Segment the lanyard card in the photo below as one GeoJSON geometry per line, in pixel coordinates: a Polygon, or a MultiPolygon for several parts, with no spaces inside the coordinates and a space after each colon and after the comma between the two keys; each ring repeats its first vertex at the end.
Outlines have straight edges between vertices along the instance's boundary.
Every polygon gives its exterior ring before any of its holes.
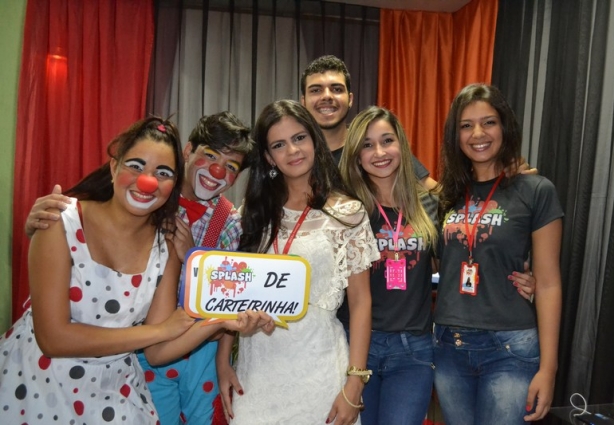
{"type": "Polygon", "coordinates": [[[460,277],[460,294],[468,294],[476,297],[477,293],[479,280],[478,269],[479,265],[474,262],[470,264],[466,262],[462,262],[460,277]]]}
{"type": "Polygon", "coordinates": [[[406,282],[406,260],[404,256],[402,258],[397,260],[393,259],[387,259],[385,263],[386,271],[385,269],[386,285],[387,290],[406,290],[407,287],[406,282]]]}

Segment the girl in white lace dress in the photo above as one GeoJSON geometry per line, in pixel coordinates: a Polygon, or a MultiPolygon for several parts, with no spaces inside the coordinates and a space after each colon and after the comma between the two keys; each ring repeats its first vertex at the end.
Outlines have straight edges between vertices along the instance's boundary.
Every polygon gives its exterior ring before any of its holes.
{"type": "Polygon", "coordinates": [[[305,108],[297,102],[282,100],[266,106],[253,129],[259,155],[251,165],[243,212],[243,235],[239,249],[250,252],[290,254],[302,256],[310,263],[312,270],[308,313],[301,319],[290,323],[288,329],[278,329],[271,336],[261,333],[240,337],[236,376],[228,361],[232,338],[224,337],[218,348],[218,375],[220,390],[231,424],[306,425],[330,423],[345,425],[358,423],[363,383],[362,376],[346,375],[349,365],[358,370],[365,370],[371,326],[369,279],[370,264],[379,257],[367,215],[361,203],[345,195],[339,174],[319,128],[305,108]],[[336,312],[343,300],[346,288],[350,307],[352,338],[348,347],[343,327],[336,317],[336,312]]]}

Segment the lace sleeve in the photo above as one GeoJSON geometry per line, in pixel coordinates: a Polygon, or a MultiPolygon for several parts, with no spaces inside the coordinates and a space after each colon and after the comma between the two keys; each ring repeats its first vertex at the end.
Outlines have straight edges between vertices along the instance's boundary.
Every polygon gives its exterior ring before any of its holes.
{"type": "Polygon", "coordinates": [[[347,275],[359,273],[369,268],[372,262],[378,260],[380,256],[374,236],[365,210],[361,206],[361,210],[364,214],[364,219],[356,227],[348,229],[347,252],[347,275]]]}
{"type": "Polygon", "coordinates": [[[380,255],[377,246],[370,224],[368,215],[361,202],[355,200],[345,201],[340,201],[331,209],[334,213],[345,225],[338,231],[337,236],[340,248],[337,253],[337,259],[338,271],[343,280],[342,287],[347,287],[347,279],[350,275],[359,273],[369,268],[372,262],[379,259],[380,255]]]}

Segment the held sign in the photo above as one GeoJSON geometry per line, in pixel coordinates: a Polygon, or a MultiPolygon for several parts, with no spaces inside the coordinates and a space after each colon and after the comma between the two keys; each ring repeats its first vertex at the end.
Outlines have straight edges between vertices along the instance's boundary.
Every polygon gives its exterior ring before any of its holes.
{"type": "Polygon", "coordinates": [[[236,319],[238,313],[247,310],[261,310],[270,315],[278,326],[287,327],[286,321],[299,320],[306,313],[309,299],[310,265],[306,260],[297,256],[268,254],[258,254],[212,250],[204,248],[193,248],[186,254],[184,273],[181,284],[180,299],[186,312],[193,317],[208,319],[208,322],[220,320],[236,319]]]}

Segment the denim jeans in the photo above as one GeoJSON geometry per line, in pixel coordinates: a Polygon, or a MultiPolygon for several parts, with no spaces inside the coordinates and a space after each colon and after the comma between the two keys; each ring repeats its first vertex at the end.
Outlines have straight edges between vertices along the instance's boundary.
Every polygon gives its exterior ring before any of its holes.
{"type": "Polygon", "coordinates": [[[529,384],[539,368],[539,342],[536,328],[516,331],[490,331],[458,328],[436,325],[434,333],[435,385],[443,413],[446,425],[485,425],[498,424],[507,425],[526,425],[523,417],[528,413],[525,408],[529,384]]]}
{"type": "Polygon", "coordinates": [[[433,378],[433,354],[432,337],[429,333],[419,336],[415,336],[410,333],[386,332],[372,331],[367,367],[373,371],[370,381],[364,386],[363,395],[365,409],[361,414],[362,425],[421,425],[426,415],[432,394],[433,378]]]}

